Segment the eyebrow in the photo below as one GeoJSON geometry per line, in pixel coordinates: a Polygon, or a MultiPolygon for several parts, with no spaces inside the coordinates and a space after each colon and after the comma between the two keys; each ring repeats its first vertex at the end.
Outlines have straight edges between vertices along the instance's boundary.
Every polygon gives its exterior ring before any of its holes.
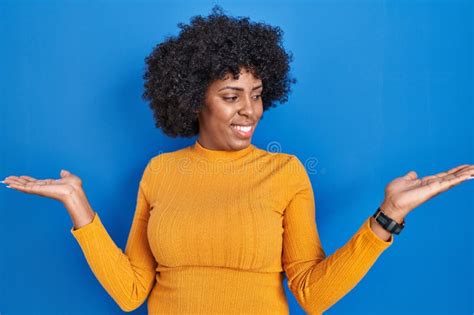
{"type": "MultiPolygon", "coordinates": [[[[244,89],[239,87],[231,86],[226,86],[218,90],[219,91],[226,89],[238,90],[239,91],[244,91],[244,89]]],[[[260,86],[253,87],[252,90],[252,91],[262,87],[262,85],[258,85],[260,86]]]]}

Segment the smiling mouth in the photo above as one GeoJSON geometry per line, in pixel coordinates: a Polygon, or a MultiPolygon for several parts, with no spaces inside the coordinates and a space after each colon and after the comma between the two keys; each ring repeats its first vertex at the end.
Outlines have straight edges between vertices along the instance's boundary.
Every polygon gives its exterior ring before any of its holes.
{"type": "Polygon", "coordinates": [[[254,129],[254,125],[239,125],[231,124],[231,129],[233,129],[234,133],[240,137],[241,138],[249,138],[252,134],[254,129]]]}

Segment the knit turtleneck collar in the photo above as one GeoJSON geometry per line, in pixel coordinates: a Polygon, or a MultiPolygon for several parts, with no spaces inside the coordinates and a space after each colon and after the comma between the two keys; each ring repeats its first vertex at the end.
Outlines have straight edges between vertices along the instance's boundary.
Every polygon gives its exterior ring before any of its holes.
{"type": "Polygon", "coordinates": [[[192,152],[200,156],[201,158],[213,161],[217,160],[222,161],[230,161],[245,156],[250,153],[255,149],[255,145],[251,144],[244,148],[239,150],[215,150],[206,148],[200,144],[197,139],[191,147],[192,152]]]}

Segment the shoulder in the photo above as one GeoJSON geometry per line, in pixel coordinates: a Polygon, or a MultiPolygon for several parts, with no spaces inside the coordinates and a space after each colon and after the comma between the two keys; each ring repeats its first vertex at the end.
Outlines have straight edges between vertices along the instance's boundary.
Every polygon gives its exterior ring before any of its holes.
{"type": "Polygon", "coordinates": [[[274,175],[273,179],[278,183],[282,185],[288,193],[289,196],[293,196],[300,192],[311,192],[313,186],[309,174],[312,172],[307,171],[307,164],[309,169],[313,167],[312,159],[305,160],[294,154],[282,152],[270,152],[262,149],[258,149],[258,153],[262,158],[263,163],[259,163],[259,169],[264,173],[269,172],[274,175]]]}
{"type": "Polygon", "coordinates": [[[260,157],[271,159],[273,159],[277,161],[286,162],[284,161],[289,162],[289,161],[294,155],[288,153],[282,152],[274,152],[266,150],[254,145],[255,151],[254,149],[254,154],[260,157]]]}
{"type": "Polygon", "coordinates": [[[258,156],[257,160],[261,160],[265,161],[272,162],[271,165],[277,167],[281,171],[287,176],[292,177],[299,177],[307,175],[305,164],[297,155],[289,153],[281,152],[273,152],[256,147],[255,154],[258,156]]]}
{"type": "Polygon", "coordinates": [[[294,154],[282,152],[274,152],[263,149],[256,146],[255,147],[254,145],[256,154],[265,157],[271,158],[279,161],[282,162],[293,164],[302,165],[302,163],[298,157],[294,154]]]}
{"type": "Polygon", "coordinates": [[[174,151],[161,151],[157,154],[153,156],[149,159],[148,166],[150,169],[155,170],[160,169],[164,164],[169,163],[175,161],[179,161],[183,159],[185,159],[189,157],[187,153],[188,153],[189,147],[185,147],[174,151]]]}
{"type": "Polygon", "coordinates": [[[275,153],[270,152],[263,150],[261,151],[267,152],[265,154],[272,156],[281,172],[286,178],[288,182],[288,184],[297,190],[304,188],[311,185],[311,182],[307,168],[311,168],[313,165],[311,158],[306,161],[300,158],[294,154],[281,152],[275,153]]]}
{"type": "Polygon", "coordinates": [[[184,173],[188,173],[195,166],[193,162],[195,158],[192,147],[192,144],[175,150],[171,150],[165,151],[161,150],[150,158],[146,167],[146,171],[153,176],[149,176],[155,178],[158,173],[162,179],[165,176],[170,176],[174,177],[184,173]]]}

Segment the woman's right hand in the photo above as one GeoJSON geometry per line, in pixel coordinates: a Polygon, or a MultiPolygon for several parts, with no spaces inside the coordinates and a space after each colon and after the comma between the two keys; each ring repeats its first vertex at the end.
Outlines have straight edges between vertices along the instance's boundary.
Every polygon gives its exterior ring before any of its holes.
{"type": "Polygon", "coordinates": [[[2,182],[9,185],[7,187],[15,189],[25,193],[32,194],[54,199],[63,203],[70,215],[76,229],[81,227],[91,222],[95,213],[91,207],[85,194],[82,187],[82,181],[78,176],[73,174],[66,170],[61,170],[60,175],[61,179],[36,179],[27,175],[19,176],[7,176],[2,182]]]}
{"type": "Polygon", "coordinates": [[[61,178],[59,179],[37,179],[26,175],[20,176],[7,176],[3,181],[3,183],[8,184],[8,188],[12,188],[28,194],[34,194],[54,199],[66,203],[74,192],[82,191],[82,179],[66,170],[61,170],[60,174],[61,178]]]}

